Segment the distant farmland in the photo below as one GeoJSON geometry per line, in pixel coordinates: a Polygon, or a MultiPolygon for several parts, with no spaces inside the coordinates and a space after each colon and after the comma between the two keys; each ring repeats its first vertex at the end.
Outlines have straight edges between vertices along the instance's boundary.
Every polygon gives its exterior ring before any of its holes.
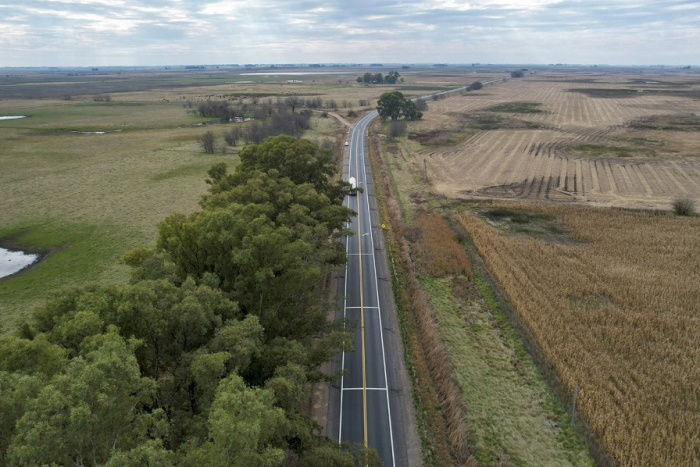
{"type": "Polygon", "coordinates": [[[419,153],[417,163],[425,159],[430,182],[437,192],[456,197],[549,200],[644,208],[667,208],[675,197],[700,198],[700,83],[677,78],[660,81],[635,77],[600,77],[583,82],[554,76],[549,79],[533,77],[487,87],[479,92],[433,102],[410,138],[418,140],[430,148],[419,153]],[[444,133],[453,134],[452,138],[445,138],[444,133]]]}

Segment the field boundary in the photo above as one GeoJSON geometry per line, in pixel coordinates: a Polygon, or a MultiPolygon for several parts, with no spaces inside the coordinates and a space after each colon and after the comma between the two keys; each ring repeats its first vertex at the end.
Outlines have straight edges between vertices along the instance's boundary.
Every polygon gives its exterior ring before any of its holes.
{"type": "MultiPolygon", "coordinates": [[[[469,241],[465,246],[471,262],[481,276],[485,279],[499,306],[522,341],[525,349],[532,357],[540,372],[564,407],[571,408],[573,404],[573,394],[567,391],[554,367],[546,358],[536,342],[533,335],[521,319],[481,257],[476,247],[469,241]]],[[[600,467],[614,467],[615,464],[604,449],[599,439],[595,434],[581,412],[575,407],[576,420],[574,426],[584,439],[591,455],[600,467]]],[[[450,217],[448,219],[453,229],[467,230],[461,224],[450,217]]]]}

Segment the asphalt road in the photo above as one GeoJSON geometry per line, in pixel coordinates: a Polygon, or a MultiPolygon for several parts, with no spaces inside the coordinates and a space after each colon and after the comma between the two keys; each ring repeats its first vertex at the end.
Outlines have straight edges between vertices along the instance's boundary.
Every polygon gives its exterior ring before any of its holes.
{"type": "Polygon", "coordinates": [[[374,111],[364,117],[350,131],[343,178],[354,177],[364,192],[346,198],[346,204],[358,214],[348,226],[356,234],[346,239],[348,261],[345,273],[340,275],[338,287],[340,300],[338,313],[355,323],[354,352],[344,352],[338,359],[335,369],[343,369],[345,373],[331,391],[329,422],[329,435],[342,442],[375,448],[386,466],[409,466],[409,455],[407,447],[407,419],[412,412],[410,407],[410,389],[405,378],[399,374],[403,366],[403,356],[400,351],[400,335],[391,297],[391,282],[387,269],[378,222],[374,192],[369,165],[365,158],[366,130],[372,119],[378,114],[374,111]]]}
{"type": "MultiPolygon", "coordinates": [[[[367,127],[378,114],[373,110],[357,122],[350,130],[343,174],[345,181],[354,176],[363,193],[346,197],[346,205],[358,213],[348,226],[355,234],[345,240],[348,258],[346,271],[339,276],[338,289],[339,305],[336,315],[350,320],[356,324],[353,352],[345,352],[333,362],[333,370],[343,370],[343,376],[331,387],[329,405],[327,434],[340,442],[346,442],[375,449],[386,466],[418,466],[422,464],[419,440],[415,424],[409,380],[404,366],[402,346],[392,293],[390,272],[384,250],[369,162],[366,158],[367,127]]],[[[481,83],[486,85],[504,81],[508,78],[499,78],[481,83]]],[[[465,86],[436,94],[447,94],[462,91],[465,86]]],[[[420,97],[432,98],[433,94],[420,97]]]]}

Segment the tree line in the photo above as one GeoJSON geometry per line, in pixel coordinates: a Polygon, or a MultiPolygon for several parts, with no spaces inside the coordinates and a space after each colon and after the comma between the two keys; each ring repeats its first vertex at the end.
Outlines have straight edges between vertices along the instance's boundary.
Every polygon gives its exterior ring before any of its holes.
{"type": "Polygon", "coordinates": [[[395,71],[391,71],[385,76],[379,72],[374,74],[367,72],[362,76],[357,78],[357,83],[372,84],[396,84],[405,81],[400,76],[399,72],[395,71]]]}
{"type": "MultiPolygon", "coordinates": [[[[267,138],[272,136],[285,135],[292,136],[298,139],[310,126],[311,114],[311,110],[304,110],[298,113],[292,113],[285,111],[278,113],[274,113],[268,118],[262,121],[256,121],[251,122],[245,126],[236,126],[223,133],[223,143],[218,146],[224,153],[227,146],[236,146],[241,139],[247,144],[260,144],[267,138]]],[[[200,139],[204,153],[213,154],[217,149],[217,138],[213,131],[209,130],[200,139]]]]}
{"type": "MultiPolygon", "coordinates": [[[[188,113],[203,117],[218,118],[224,121],[229,121],[237,118],[242,119],[246,118],[261,119],[268,117],[275,113],[281,113],[288,111],[294,113],[298,110],[306,109],[317,110],[335,110],[352,107],[355,102],[345,99],[339,102],[334,99],[323,100],[319,97],[305,98],[298,96],[278,97],[274,100],[270,98],[264,99],[253,96],[248,103],[240,98],[232,103],[226,100],[208,100],[196,103],[189,101],[183,105],[188,113]]],[[[369,100],[361,99],[356,102],[361,108],[370,105],[369,100]]]]}
{"type": "Polygon", "coordinates": [[[319,426],[304,413],[312,382],[332,378],[320,371],[320,365],[342,349],[351,348],[352,336],[342,325],[326,322],[328,302],[320,280],[330,271],[345,265],[345,251],[338,239],[347,233],[345,226],[353,212],[341,204],[350,186],[334,179],[337,171],[330,154],[308,141],[280,135],[240,151],[240,163],[232,173],[223,163],[213,166],[208,173],[209,190],[200,203],[201,209],[191,214],[173,213],[158,224],[156,247],[135,247],[121,259],[131,269],[128,286],[91,285],[60,291],[14,333],[0,337],[0,465],[128,465],[189,466],[212,465],[253,466],[378,465],[376,454],[351,449],[319,435],[319,426]]]}

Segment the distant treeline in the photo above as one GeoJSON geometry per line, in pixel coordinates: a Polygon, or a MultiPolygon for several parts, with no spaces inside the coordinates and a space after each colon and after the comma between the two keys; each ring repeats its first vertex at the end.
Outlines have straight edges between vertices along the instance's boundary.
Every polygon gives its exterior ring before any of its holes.
{"type": "Polygon", "coordinates": [[[357,78],[357,83],[374,84],[395,84],[399,82],[403,82],[403,78],[399,78],[400,76],[399,72],[395,71],[391,71],[385,76],[378,72],[374,74],[367,72],[362,76],[357,78]]]}
{"type": "MultiPolygon", "coordinates": [[[[228,100],[211,100],[195,103],[188,101],[183,105],[190,109],[186,112],[205,117],[212,117],[227,120],[238,118],[252,118],[259,120],[270,116],[274,113],[282,113],[288,109],[293,113],[300,109],[323,110],[337,110],[341,107],[348,108],[355,106],[355,102],[347,100],[337,101],[332,99],[324,100],[319,97],[307,98],[296,96],[291,96],[284,99],[280,97],[274,100],[270,98],[265,99],[253,96],[248,103],[241,98],[232,103],[228,100]]],[[[370,99],[361,99],[356,102],[361,107],[370,107],[370,99]]]]}

